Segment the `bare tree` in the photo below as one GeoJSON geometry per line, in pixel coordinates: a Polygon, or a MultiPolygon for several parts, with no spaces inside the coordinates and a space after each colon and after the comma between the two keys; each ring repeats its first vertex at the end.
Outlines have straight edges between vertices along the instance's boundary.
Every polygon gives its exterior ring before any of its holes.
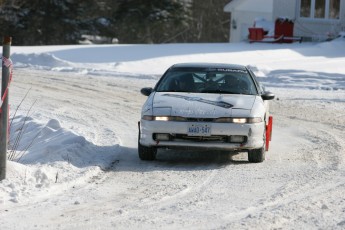
{"type": "Polygon", "coordinates": [[[223,11],[224,6],[230,1],[228,0],[193,0],[192,5],[192,12],[193,22],[191,28],[191,34],[192,36],[188,39],[192,42],[227,42],[229,37],[229,15],[223,11]]]}

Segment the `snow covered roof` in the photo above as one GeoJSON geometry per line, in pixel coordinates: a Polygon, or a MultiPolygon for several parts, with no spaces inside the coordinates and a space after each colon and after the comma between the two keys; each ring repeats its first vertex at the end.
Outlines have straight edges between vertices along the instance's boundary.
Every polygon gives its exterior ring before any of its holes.
{"type": "Polygon", "coordinates": [[[268,13],[273,12],[273,0],[259,0],[261,1],[255,0],[233,0],[227,4],[224,8],[224,11],[227,12],[231,12],[235,10],[238,11],[242,11],[259,12],[268,13]]]}

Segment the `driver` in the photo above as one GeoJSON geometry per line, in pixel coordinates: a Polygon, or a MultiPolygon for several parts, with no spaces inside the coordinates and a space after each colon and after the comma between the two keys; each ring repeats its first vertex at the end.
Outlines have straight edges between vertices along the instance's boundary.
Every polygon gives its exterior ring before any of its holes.
{"type": "Polygon", "coordinates": [[[246,81],[235,76],[226,76],[225,79],[225,85],[228,91],[230,91],[236,93],[248,94],[249,90],[248,85],[246,81]]]}
{"type": "Polygon", "coordinates": [[[208,72],[206,75],[206,81],[205,88],[209,89],[212,88],[212,89],[214,88],[218,88],[218,83],[216,81],[216,74],[214,73],[208,72]]]}
{"type": "Polygon", "coordinates": [[[193,76],[190,74],[187,74],[180,76],[179,81],[179,90],[183,92],[193,92],[194,88],[194,83],[193,76]]]}

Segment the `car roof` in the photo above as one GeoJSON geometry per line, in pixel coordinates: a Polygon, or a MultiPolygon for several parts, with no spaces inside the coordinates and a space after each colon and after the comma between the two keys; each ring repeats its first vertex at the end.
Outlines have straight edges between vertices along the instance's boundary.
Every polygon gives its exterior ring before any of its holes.
{"type": "Polygon", "coordinates": [[[233,64],[219,63],[177,63],[170,67],[173,68],[218,68],[231,69],[235,69],[246,70],[246,67],[242,65],[233,64]]]}

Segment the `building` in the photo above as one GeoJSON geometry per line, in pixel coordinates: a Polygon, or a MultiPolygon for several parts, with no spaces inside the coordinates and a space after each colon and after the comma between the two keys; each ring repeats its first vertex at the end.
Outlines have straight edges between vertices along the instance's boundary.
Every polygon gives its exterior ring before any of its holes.
{"type": "Polygon", "coordinates": [[[294,24],[294,36],[302,37],[304,41],[322,41],[336,37],[341,31],[345,31],[345,0],[232,0],[224,7],[224,11],[231,13],[230,34],[230,42],[238,42],[246,40],[248,37],[248,28],[252,27],[253,23],[256,18],[264,18],[273,22],[278,18],[289,18],[294,24]]]}
{"type": "Polygon", "coordinates": [[[273,16],[273,0],[232,0],[224,7],[224,11],[230,13],[230,42],[239,42],[248,39],[248,28],[253,27],[254,21],[258,18],[262,18],[268,20],[266,21],[271,21],[273,16]]]}
{"type": "Polygon", "coordinates": [[[286,17],[290,19],[294,22],[294,35],[296,36],[303,37],[303,41],[322,41],[336,37],[341,31],[345,31],[345,0],[288,0],[290,1],[282,0],[274,0],[273,5],[273,19],[280,17],[286,17]]]}

